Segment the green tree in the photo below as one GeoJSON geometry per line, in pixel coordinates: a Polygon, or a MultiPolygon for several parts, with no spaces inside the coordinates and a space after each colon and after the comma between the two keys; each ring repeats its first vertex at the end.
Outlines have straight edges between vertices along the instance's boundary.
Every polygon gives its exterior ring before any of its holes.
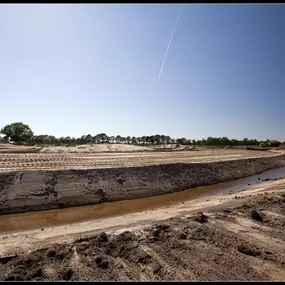
{"type": "Polygon", "coordinates": [[[171,137],[169,136],[165,136],[165,142],[166,144],[170,144],[171,142],[171,137]]]}
{"type": "Polygon", "coordinates": [[[94,137],[95,143],[102,144],[107,143],[109,142],[109,138],[105,133],[101,133],[99,134],[98,134],[94,137]]]}
{"type": "Polygon", "coordinates": [[[44,143],[49,144],[55,144],[56,140],[57,139],[53,136],[48,135],[44,140],[44,143]]]}
{"type": "Polygon", "coordinates": [[[181,138],[181,143],[182,145],[186,145],[187,143],[187,139],[185,138],[181,138]]]}
{"type": "Polygon", "coordinates": [[[231,141],[226,137],[222,137],[221,140],[221,145],[226,146],[230,146],[231,145],[231,141]]]}
{"type": "Polygon", "coordinates": [[[117,135],[116,138],[116,143],[122,143],[122,137],[119,135],[117,135]]]}
{"type": "Polygon", "coordinates": [[[92,143],[93,142],[93,138],[91,134],[89,134],[85,136],[85,139],[86,143],[92,143]]]}
{"type": "Polygon", "coordinates": [[[249,138],[244,138],[242,141],[243,145],[248,145],[249,140],[247,139],[249,138]]]}
{"type": "Polygon", "coordinates": [[[146,142],[145,140],[146,144],[151,144],[151,137],[150,136],[146,136],[146,142]]]}
{"type": "Polygon", "coordinates": [[[231,139],[231,145],[236,146],[238,146],[240,144],[239,140],[235,139],[231,139]]]}
{"type": "Polygon", "coordinates": [[[157,145],[161,143],[161,137],[158,133],[157,135],[152,135],[151,138],[151,142],[152,144],[156,144],[157,145]]]}
{"type": "Polygon", "coordinates": [[[29,126],[20,122],[14,122],[16,123],[8,124],[1,129],[0,133],[4,134],[5,135],[4,139],[6,140],[10,140],[18,142],[25,142],[31,138],[32,138],[33,134],[33,133],[29,126]]]}
{"type": "Polygon", "coordinates": [[[79,143],[82,144],[86,144],[87,143],[86,140],[86,135],[82,135],[78,140],[79,143]]]}

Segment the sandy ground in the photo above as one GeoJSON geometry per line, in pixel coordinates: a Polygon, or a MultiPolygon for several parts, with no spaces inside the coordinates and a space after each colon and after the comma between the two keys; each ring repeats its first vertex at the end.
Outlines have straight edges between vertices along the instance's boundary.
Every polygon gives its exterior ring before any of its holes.
{"type": "Polygon", "coordinates": [[[34,153],[38,152],[43,153],[88,153],[109,152],[125,152],[148,151],[153,151],[158,149],[177,150],[190,149],[194,149],[184,146],[179,146],[175,144],[172,144],[160,146],[142,146],[123,144],[88,144],[73,146],[32,146],[16,145],[9,143],[0,143],[0,153],[34,153]]]}
{"type": "Polygon", "coordinates": [[[152,151],[155,149],[151,147],[141,146],[122,144],[89,144],[87,145],[80,145],[72,147],[56,146],[52,146],[44,147],[38,152],[44,153],[48,152],[59,153],[71,153],[69,152],[77,153],[81,153],[112,152],[126,152],[147,151],[152,151]]]}
{"type": "Polygon", "coordinates": [[[254,151],[239,149],[207,149],[209,150],[193,151],[165,152],[150,152],[118,153],[32,153],[3,153],[0,157],[0,172],[17,171],[65,170],[72,169],[90,169],[105,168],[128,167],[181,163],[191,163],[208,162],[232,160],[247,158],[259,157],[277,155],[283,153],[280,151],[270,151],[266,152],[262,151],[254,151]]]}
{"type": "MultiPolygon", "coordinates": [[[[93,153],[126,152],[153,152],[158,151],[165,152],[192,151],[209,150],[213,150],[217,149],[216,147],[198,146],[174,144],[156,145],[139,145],[117,144],[88,144],[73,146],[51,146],[35,145],[33,146],[17,145],[10,143],[0,143],[0,153],[93,153]]],[[[245,147],[235,147],[231,149],[245,149],[245,147]]],[[[259,147],[252,147],[256,150],[259,147]]],[[[265,148],[260,150],[266,150],[265,148]]],[[[225,147],[226,150],[228,147],[225,147]]]]}
{"type": "Polygon", "coordinates": [[[116,217],[69,225],[1,235],[0,240],[0,280],[7,280],[284,280],[285,276],[285,215],[285,179],[271,181],[248,187],[239,192],[178,203],[174,205],[116,217]]]}
{"type": "Polygon", "coordinates": [[[31,146],[17,146],[12,144],[6,143],[0,143],[0,153],[32,153],[37,152],[41,149],[39,147],[31,146]]]}

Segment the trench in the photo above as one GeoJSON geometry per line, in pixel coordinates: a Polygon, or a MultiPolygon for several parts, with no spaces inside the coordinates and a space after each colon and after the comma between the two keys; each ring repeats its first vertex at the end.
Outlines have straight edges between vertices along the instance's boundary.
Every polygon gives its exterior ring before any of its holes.
{"type": "Polygon", "coordinates": [[[177,203],[215,195],[237,191],[250,185],[255,185],[261,183],[266,179],[276,179],[285,176],[285,167],[272,169],[252,176],[239,179],[196,188],[168,194],[159,195],[143,198],[92,205],[51,210],[30,212],[4,215],[0,216],[0,233],[14,232],[69,224],[118,216],[143,211],[161,207],[170,206],[177,203]]]}

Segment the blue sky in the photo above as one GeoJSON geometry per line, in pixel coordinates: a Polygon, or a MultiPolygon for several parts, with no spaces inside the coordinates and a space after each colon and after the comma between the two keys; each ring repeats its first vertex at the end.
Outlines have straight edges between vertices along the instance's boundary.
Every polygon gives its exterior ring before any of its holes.
{"type": "Polygon", "coordinates": [[[57,136],[78,136],[103,132],[109,135],[137,136],[159,134],[197,139],[210,136],[236,138],[276,139],[285,140],[285,96],[285,5],[213,4],[118,4],[77,4],[63,5],[40,4],[6,5],[0,4],[0,127],[12,122],[19,121],[29,124],[36,134],[49,134],[57,136]],[[176,19],[182,9],[160,78],[159,73],[176,19]]]}

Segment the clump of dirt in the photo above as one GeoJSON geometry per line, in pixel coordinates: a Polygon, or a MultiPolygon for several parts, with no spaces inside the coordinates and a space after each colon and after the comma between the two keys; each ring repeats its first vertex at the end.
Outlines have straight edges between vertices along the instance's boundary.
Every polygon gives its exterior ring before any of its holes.
{"type": "Polygon", "coordinates": [[[98,268],[107,269],[109,265],[109,263],[108,259],[105,258],[101,256],[99,256],[95,258],[95,261],[98,268]]]}
{"type": "Polygon", "coordinates": [[[251,218],[257,221],[262,222],[263,222],[263,218],[260,214],[260,213],[255,210],[252,210],[251,213],[251,218]]]}
{"type": "Polygon", "coordinates": [[[196,222],[202,223],[206,223],[208,221],[208,217],[207,216],[202,213],[204,212],[198,212],[195,216],[194,218],[196,222]]]}
{"type": "Polygon", "coordinates": [[[108,240],[108,235],[104,232],[103,232],[99,234],[97,238],[97,241],[100,242],[107,242],[108,240]]]}
{"type": "Polygon", "coordinates": [[[155,242],[163,240],[168,236],[167,234],[170,230],[170,226],[166,224],[158,224],[156,225],[150,229],[150,235],[148,241],[149,242],[155,242]]]}

